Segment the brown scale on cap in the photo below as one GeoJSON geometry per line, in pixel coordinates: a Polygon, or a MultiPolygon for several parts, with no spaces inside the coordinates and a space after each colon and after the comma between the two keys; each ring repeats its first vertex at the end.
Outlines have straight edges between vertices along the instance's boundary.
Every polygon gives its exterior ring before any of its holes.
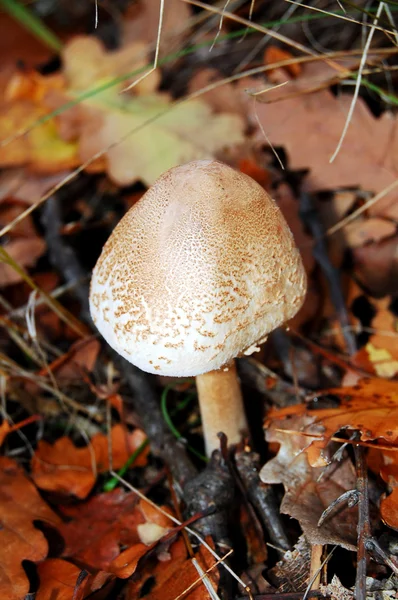
{"type": "Polygon", "coordinates": [[[196,375],[220,368],[294,315],[303,303],[306,287],[305,272],[291,233],[279,209],[263,188],[249,177],[219,162],[203,160],[172,168],[161,176],[136,205],[132,207],[115,229],[105,246],[93,273],[90,298],[92,316],[98,328],[110,345],[128,360],[146,371],[175,376],[196,375]]]}

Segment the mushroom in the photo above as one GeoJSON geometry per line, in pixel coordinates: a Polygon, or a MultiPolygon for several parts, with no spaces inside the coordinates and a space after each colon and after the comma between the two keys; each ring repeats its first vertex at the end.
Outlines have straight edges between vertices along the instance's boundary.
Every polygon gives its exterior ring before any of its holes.
{"type": "Polygon", "coordinates": [[[276,204],[257,182],[217,160],[198,160],[171,169],[163,174],[119,222],[104,247],[93,272],[90,295],[90,309],[93,320],[106,341],[123,357],[146,372],[175,377],[196,376],[206,451],[208,455],[219,446],[218,433],[224,431],[230,444],[237,444],[248,428],[234,362],[235,357],[250,353],[276,328],[294,316],[303,303],[306,290],[306,274],[291,232],[276,204]]]}

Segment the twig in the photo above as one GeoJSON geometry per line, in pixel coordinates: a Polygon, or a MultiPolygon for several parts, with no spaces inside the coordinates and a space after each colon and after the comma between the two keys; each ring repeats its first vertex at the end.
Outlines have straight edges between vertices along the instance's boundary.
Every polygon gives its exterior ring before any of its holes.
{"type": "Polygon", "coordinates": [[[331,299],[336,310],[337,316],[341,325],[348,352],[351,355],[355,354],[357,347],[354,335],[349,328],[350,323],[345,301],[340,282],[340,275],[338,271],[331,262],[328,255],[325,241],[323,228],[313,204],[310,194],[302,192],[300,196],[300,214],[304,223],[310,230],[314,239],[314,244],[313,251],[314,257],[324,273],[329,285],[331,299]]]}
{"type": "Polygon", "coordinates": [[[227,514],[235,498],[235,489],[233,477],[220,451],[214,451],[212,456],[205,469],[193,479],[187,483],[184,489],[184,497],[188,506],[189,513],[192,514],[203,511],[205,507],[214,506],[214,513],[200,522],[200,533],[205,536],[210,535],[214,536],[217,544],[225,550],[230,548],[231,544],[228,532],[228,525],[227,514]]]}
{"type": "Polygon", "coordinates": [[[358,524],[357,528],[358,534],[357,569],[355,587],[355,596],[356,600],[366,600],[366,572],[367,560],[366,543],[371,537],[371,533],[369,513],[369,503],[368,480],[367,469],[365,457],[365,449],[361,446],[355,444],[354,449],[356,467],[358,500],[358,524]]]}
{"type": "Polygon", "coordinates": [[[283,527],[272,487],[261,482],[258,471],[259,465],[259,455],[253,452],[238,452],[235,457],[236,467],[249,500],[253,506],[260,520],[267,531],[271,541],[274,546],[281,549],[282,553],[292,548],[283,527]]]}

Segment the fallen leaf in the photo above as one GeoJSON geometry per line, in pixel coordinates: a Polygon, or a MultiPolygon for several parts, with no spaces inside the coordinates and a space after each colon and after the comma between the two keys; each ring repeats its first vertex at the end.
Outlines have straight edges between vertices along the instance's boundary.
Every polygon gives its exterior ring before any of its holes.
{"type": "Polygon", "coordinates": [[[64,82],[63,76],[57,73],[49,76],[44,76],[36,71],[23,69],[23,71],[16,72],[10,80],[5,93],[4,97],[6,101],[19,100],[24,100],[33,101],[36,105],[41,102],[49,89],[54,89],[63,90],[64,82]]]}
{"type": "MultiPolygon", "coordinates": [[[[109,470],[109,440],[106,434],[99,433],[93,436],[89,445],[78,449],[68,437],[63,437],[57,440],[53,445],[43,440],[39,441],[37,449],[31,461],[32,477],[39,488],[68,495],[74,495],[79,498],[84,498],[89,494],[95,483],[98,473],[103,473],[109,470]]],[[[141,430],[137,429],[130,433],[121,425],[115,425],[112,429],[111,435],[112,451],[112,465],[114,469],[119,469],[124,465],[129,457],[142,443],[146,436],[141,430]]],[[[147,452],[143,451],[132,466],[145,464],[147,452]]]]}
{"type": "MultiPolygon", "coordinates": [[[[11,258],[17,263],[19,267],[26,268],[34,266],[39,258],[46,250],[46,245],[43,239],[38,236],[31,215],[29,217],[16,224],[9,233],[4,244],[4,248],[11,258]]],[[[14,200],[7,200],[0,203],[0,227],[4,227],[16,219],[23,213],[26,207],[25,203],[14,200]]],[[[6,262],[0,262],[0,287],[16,284],[23,281],[22,273],[6,262]]],[[[31,293],[31,287],[28,292],[31,293]]]]}
{"type": "MultiPolygon", "coordinates": [[[[197,570],[187,552],[184,540],[180,537],[169,549],[170,556],[169,560],[158,561],[155,565],[153,560],[147,560],[140,570],[135,579],[129,581],[127,585],[126,600],[134,600],[138,598],[144,598],[148,600],[173,600],[196,583],[192,590],[183,595],[190,600],[210,600],[211,596],[200,579],[201,575],[197,570]],[[146,585],[151,581],[150,591],[145,591],[146,585]]],[[[202,570],[205,571],[215,564],[214,557],[202,546],[195,556],[202,570]]],[[[219,577],[217,570],[213,569],[208,575],[208,579],[214,590],[216,590],[219,577]]]]}
{"type": "Polygon", "coordinates": [[[0,510],[2,525],[0,532],[0,597],[9,600],[23,600],[29,591],[30,585],[21,561],[29,560],[36,563],[44,559],[48,551],[47,541],[42,532],[35,528],[33,521],[42,521],[56,528],[61,523],[60,519],[49,507],[40,496],[35,487],[15,461],[5,457],[0,457],[0,510]]]}
{"type": "MultiPolygon", "coordinates": [[[[340,407],[312,410],[305,404],[296,405],[279,410],[271,410],[268,423],[273,428],[289,429],[291,436],[300,438],[306,461],[311,465],[319,465],[324,459],[324,450],[332,437],[341,430],[358,431],[362,442],[372,442],[372,452],[380,452],[380,459],[386,466],[380,470],[381,475],[388,484],[392,494],[381,501],[381,512],[385,521],[392,527],[398,529],[398,495],[396,491],[398,484],[398,458],[396,450],[398,438],[398,382],[374,378],[362,379],[358,384],[350,387],[335,388],[324,390],[317,395],[318,400],[328,394],[340,400],[340,407]],[[378,442],[383,448],[377,449],[378,442]]],[[[286,465],[286,473],[291,474],[290,466],[286,465]]],[[[269,463],[264,468],[266,472],[269,463]]]]}
{"type": "MultiPolygon", "coordinates": [[[[88,80],[101,85],[103,89],[52,119],[30,129],[23,138],[19,137],[0,148],[0,166],[28,166],[33,172],[50,173],[64,169],[73,168],[99,154],[96,160],[91,162],[88,171],[95,172],[106,170],[109,176],[116,184],[126,186],[139,180],[148,185],[152,184],[162,172],[187,161],[215,156],[226,146],[242,142],[245,125],[244,119],[236,114],[214,114],[209,106],[199,99],[173,104],[166,94],[149,94],[145,88],[145,95],[137,97],[120,93],[127,82],[104,89],[104,84],[121,71],[128,70],[129,57],[127,47],[117,53],[106,53],[98,39],[87,37],[80,37],[67,44],[63,51],[65,88],[61,91],[50,84],[44,99],[39,101],[25,99],[12,101],[4,105],[0,121],[0,138],[8,138],[74,98],[77,90],[88,80]],[[79,79],[84,72],[84,81],[79,79]],[[90,50],[82,51],[81,46],[90,50]]],[[[145,86],[150,82],[145,78],[145,86]]]]}
{"type": "Polygon", "coordinates": [[[397,293],[398,289],[398,235],[391,238],[387,238],[376,244],[371,244],[355,248],[352,252],[354,264],[354,271],[355,275],[361,284],[374,296],[378,297],[397,293]]]}
{"type": "MultiPolygon", "coordinates": [[[[216,113],[235,113],[241,116],[245,115],[245,108],[240,94],[236,90],[232,83],[227,83],[209,90],[201,95],[202,100],[206,102],[216,113]]],[[[222,76],[220,72],[215,69],[209,68],[201,68],[190,78],[188,92],[190,94],[194,93],[221,80],[222,76]]]]}
{"type": "Polygon", "coordinates": [[[2,97],[10,76],[14,73],[16,64],[21,61],[25,68],[33,68],[39,64],[44,64],[53,57],[53,52],[50,48],[21,25],[17,19],[6,14],[3,10],[0,14],[0,28],[1,32],[0,43],[0,56],[2,57],[0,69],[0,93],[2,97]]]}
{"type": "MultiPolygon", "coordinates": [[[[141,79],[144,69],[148,64],[147,56],[148,50],[146,43],[135,41],[116,51],[108,52],[103,43],[97,37],[80,35],[73,38],[64,48],[62,52],[62,57],[64,65],[64,72],[69,88],[73,90],[86,90],[93,86],[99,81],[139,71],[136,75],[124,81],[124,88],[130,83],[141,79]]],[[[160,82],[160,73],[156,69],[134,86],[133,91],[137,94],[149,94],[155,92],[160,82]]]]}
{"type": "Polygon", "coordinates": [[[393,445],[398,443],[398,382],[374,378],[364,378],[356,385],[351,387],[331,388],[317,393],[316,398],[321,398],[330,395],[339,399],[340,403],[339,408],[309,409],[307,404],[300,404],[281,409],[271,410],[268,416],[270,423],[277,419],[281,419],[295,415],[307,416],[309,420],[305,427],[300,430],[310,437],[313,432],[317,437],[322,430],[322,440],[318,443],[325,448],[331,437],[341,429],[346,430],[359,431],[361,435],[360,439],[364,442],[379,440],[382,444],[393,445]]]}
{"type": "Polygon", "coordinates": [[[380,467],[380,474],[383,479],[388,485],[391,493],[383,498],[381,502],[380,511],[382,519],[388,526],[398,530],[398,451],[385,451],[379,452],[381,464],[380,467]]]}
{"type": "Polygon", "coordinates": [[[264,465],[260,473],[263,482],[269,484],[284,484],[285,494],[280,509],[284,513],[298,520],[307,540],[312,544],[337,544],[351,550],[355,549],[357,516],[355,510],[347,509],[331,517],[319,528],[317,524],[325,509],[344,492],[355,487],[355,473],[351,462],[347,460],[340,463],[336,461],[325,471],[324,467],[315,468],[311,466],[306,450],[310,444],[308,438],[300,434],[300,430],[306,430],[309,417],[304,414],[287,419],[275,417],[284,411],[273,411],[271,423],[266,432],[266,438],[268,442],[281,444],[277,456],[264,465]],[[291,430],[299,432],[293,434],[291,430]]]}
{"type": "Polygon", "coordinates": [[[37,569],[39,580],[39,588],[35,596],[35,600],[82,600],[101,588],[114,579],[110,574],[99,571],[95,576],[83,572],[81,568],[70,562],[59,558],[52,558],[38,564],[37,569]]]}
{"type": "MultiPolygon", "coordinates": [[[[243,138],[244,122],[238,115],[226,114],[214,115],[209,107],[201,100],[193,100],[173,106],[166,97],[158,95],[133,98],[115,95],[110,108],[104,100],[102,107],[98,98],[95,106],[90,107],[88,101],[79,106],[80,115],[75,119],[73,127],[78,123],[79,157],[81,162],[85,162],[98,152],[110,146],[106,154],[106,168],[109,176],[116,184],[124,186],[129,185],[139,180],[150,186],[161,173],[176,165],[192,160],[211,157],[222,151],[224,146],[241,142],[243,138]],[[128,131],[134,132],[124,140],[128,131]],[[152,143],[156,138],[156,146],[152,143]]],[[[60,126],[70,117],[64,112],[59,118],[60,126]]]]}
{"type": "Polygon", "coordinates": [[[107,572],[114,560],[123,555],[124,562],[126,558],[120,548],[129,548],[137,546],[146,553],[151,545],[168,532],[172,524],[165,516],[158,512],[156,514],[157,523],[149,518],[145,510],[145,502],[141,500],[133,493],[126,493],[121,488],[108,493],[97,495],[87,502],[71,506],[60,507],[62,514],[68,517],[68,521],[62,524],[59,530],[65,541],[64,557],[84,565],[88,570],[99,569],[107,572]],[[158,536],[151,539],[147,545],[142,539],[139,528],[147,525],[156,525],[158,536]]]}
{"type": "MultiPolygon", "coordinates": [[[[0,166],[9,167],[27,166],[36,173],[50,174],[78,166],[77,147],[74,142],[64,141],[59,136],[53,119],[33,128],[27,133],[0,147],[0,166]]],[[[0,139],[4,140],[14,136],[17,132],[29,127],[36,121],[47,114],[48,110],[29,100],[19,100],[5,103],[1,106],[0,121],[0,139]]]]}
{"type": "MultiPolygon", "coordinates": [[[[44,241],[37,236],[34,236],[29,238],[22,238],[10,240],[4,247],[7,252],[14,261],[21,267],[26,268],[34,266],[39,258],[43,255],[46,250],[46,245],[44,241]]],[[[13,284],[18,283],[23,280],[21,274],[10,265],[2,262],[0,262],[0,287],[4,287],[13,284]]]]}
{"type": "Polygon", "coordinates": [[[353,592],[345,588],[341,583],[338,577],[334,575],[331,582],[327,585],[320,584],[320,590],[322,594],[329,596],[334,600],[353,600],[354,596],[353,592]]]}
{"type": "MultiPolygon", "coordinates": [[[[271,65],[283,61],[294,58],[292,54],[288,51],[273,45],[269,45],[264,52],[264,64],[271,65]]],[[[301,74],[302,68],[299,63],[293,63],[284,67],[280,67],[274,70],[267,71],[267,75],[271,81],[274,81],[275,71],[280,71],[285,72],[285,80],[286,78],[286,73],[291,77],[296,78],[301,74]]]]}
{"type": "MultiPolygon", "coordinates": [[[[300,95],[273,103],[262,104],[259,97],[255,105],[248,99],[247,108],[250,113],[256,113],[273,146],[282,146],[286,151],[291,169],[311,169],[307,182],[312,190],[320,190],[359,186],[364,190],[379,193],[396,180],[398,175],[396,168],[398,147],[398,137],[396,133],[396,119],[387,112],[377,119],[373,116],[363,100],[358,98],[353,116],[341,149],[336,159],[330,164],[330,159],[335,150],[344,127],[352,97],[344,94],[336,97],[328,89],[300,95]]],[[[369,214],[398,219],[398,191],[393,191],[369,209],[369,214]]],[[[306,65],[302,73],[309,75],[315,68],[311,65],[306,65]]],[[[265,94],[260,97],[266,102],[269,96],[265,94]]]]}
{"type": "Polygon", "coordinates": [[[49,369],[56,375],[57,379],[72,381],[74,380],[81,381],[83,373],[91,372],[93,369],[101,348],[100,342],[94,338],[88,338],[79,340],[72,345],[67,353],[58,358],[42,370],[39,374],[46,375],[49,369]]]}
{"type": "Polygon", "coordinates": [[[376,348],[373,344],[369,342],[366,346],[366,350],[368,354],[369,359],[373,366],[376,373],[379,377],[388,378],[393,378],[398,371],[398,361],[394,359],[393,355],[385,348],[376,348]]]}
{"type": "Polygon", "coordinates": [[[345,235],[348,246],[352,248],[358,247],[373,242],[379,242],[384,239],[395,235],[397,228],[396,224],[392,221],[378,217],[373,217],[369,218],[360,218],[348,224],[345,229],[345,235]]]}
{"type": "MultiPolygon", "coordinates": [[[[28,169],[21,167],[17,168],[4,170],[0,175],[0,200],[3,201],[10,198],[22,201],[28,204],[34,203],[53,187],[59,183],[68,175],[68,171],[62,171],[58,173],[49,175],[37,175],[30,173],[28,169]]],[[[23,222],[27,221],[26,217],[23,222]]]]}
{"type": "Polygon", "coordinates": [[[305,591],[308,585],[310,576],[311,554],[311,547],[304,536],[300,536],[298,541],[292,550],[285,552],[283,559],[276,564],[267,574],[267,576],[277,589],[278,594],[301,591],[305,591]]]}
{"type": "Polygon", "coordinates": [[[35,600],[47,600],[51,599],[58,600],[82,600],[83,596],[83,589],[80,590],[80,593],[75,594],[75,588],[82,570],[75,565],[62,559],[49,559],[38,565],[38,574],[40,582],[39,588],[35,596],[35,600]]]}

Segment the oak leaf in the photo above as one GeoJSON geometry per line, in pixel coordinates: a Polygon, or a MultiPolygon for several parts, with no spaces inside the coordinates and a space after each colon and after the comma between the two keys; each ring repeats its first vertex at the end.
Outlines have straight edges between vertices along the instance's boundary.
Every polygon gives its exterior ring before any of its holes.
{"type": "MultiPolygon", "coordinates": [[[[139,597],[148,600],[173,600],[186,591],[191,590],[182,596],[190,600],[210,600],[211,596],[202,582],[200,574],[194,565],[192,560],[188,555],[184,539],[180,538],[170,547],[168,560],[165,559],[154,564],[153,560],[148,560],[134,579],[127,584],[126,600],[134,600],[139,597]],[[152,583],[149,591],[145,592],[145,583],[152,583]]],[[[201,547],[195,556],[203,572],[215,565],[215,559],[206,548],[201,547]]],[[[211,586],[216,589],[219,578],[218,570],[214,569],[207,575],[211,586]]]]}
{"type": "Polygon", "coordinates": [[[84,577],[82,577],[82,569],[70,562],[59,558],[52,558],[44,561],[37,566],[37,570],[40,583],[39,588],[35,596],[35,600],[82,600],[101,588],[113,579],[112,575],[100,571],[94,576],[83,572],[84,577]]]}
{"type": "MultiPolygon", "coordinates": [[[[98,158],[90,163],[91,173],[106,170],[110,178],[119,185],[129,185],[139,180],[150,186],[164,170],[194,159],[209,158],[218,154],[227,146],[242,142],[245,125],[244,119],[236,114],[214,114],[209,106],[200,99],[173,103],[167,94],[149,94],[147,88],[143,96],[133,96],[128,93],[120,94],[127,82],[121,73],[131,72],[129,48],[125,48],[116,53],[106,53],[99,41],[89,37],[80,37],[68,43],[63,52],[64,89],[59,89],[59,77],[55,88],[50,77],[47,94],[38,93],[33,85],[31,100],[25,97],[29,86],[25,86],[19,74],[19,84],[24,91],[22,100],[14,91],[15,99],[4,105],[0,123],[0,139],[10,138],[23,128],[30,129],[23,138],[19,137],[0,148],[0,166],[17,166],[28,165],[33,172],[51,173],[74,167],[91,160],[94,155],[99,154],[98,158]],[[56,117],[37,126],[39,119],[75,99],[76,93],[88,78],[90,88],[102,88],[56,117]],[[119,77],[119,84],[107,86],[115,75],[119,77]],[[80,80],[83,72],[85,81],[80,80]],[[87,47],[89,51],[80,51],[87,47]]],[[[41,78],[39,86],[46,85],[41,78]]]]}
{"type": "Polygon", "coordinates": [[[284,484],[285,494],[280,509],[282,513],[288,514],[299,521],[301,527],[308,541],[313,544],[338,544],[350,550],[355,548],[356,510],[348,509],[329,519],[319,529],[317,524],[319,519],[326,508],[343,493],[355,486],[355,474],[352,464],[347,460],[341,463],[335,462],[326,471],[324,467],[315,468],[311,466],[306,450],[311,442],[308,438],[300,434],[301,429],[306,429],[306,425],[310,419],[304,415],[293,416],[289,419],[277,418],[276,414],[284,411],[273,411],[272,426],[266,432],[266,441],[279,443],[280,447],[277,456],[264,465],[260,473],[262,481],[269,484],[284,484]]]}
{"type": "Polygon", "coordinates": [[[272,422],[276,419],[290,418],[294,415],[306,415],[309,419],[308,423],[300,430],[307,436],[311,437],[312,432],[317,438],[322,431],[322,440],[315,443],[325,448],[331,437],[340,430],[359,431],[361,442],[377,441],[392,446],[398,444],[398,382],[374,378],[364,378],[356,385],[348,387],[334,388],[323,390],[317,394],[316,398],[320,399],[324,396],[331,395],[340,399],[340,404],[337,408],[309,409],[307,404],[294,405],[280,410],[276,409],[270,411],[267,421],[272,422]]]}
{"type": "MultiPolygon", "coordinates": [[[[347,118],[352,96],[343,94],[336,97],[327,88],[309,93],[299,93],[296,88],[296,81],[291,81],[281,89],[287,97],[291,90],[292,96],[275,101],[269,93],[263,94],[253,106],[252,98],[248,98],[247,107],[252,115],[253,123],[258,117],[273,146],[280,146],[284,148],[289,158],[289,166],[293,169],[310,169],[308,183],[313,190],[320,190],[358,186],[367,191],[377,194],[397,179],[396,159],[398,151],[398,141],[396,119],[387,112],[377,119],[372,114],[364,101],[358,97],[353,116],[341,149],[334,161],[330,164],[330,159],[336,148],[347,118]]],[[[395,220],[398,216],[398,192],[394,190],[368,210],[370,214],[389,217],[395,220]]],[[[303,76],[310,76],[319,72],[318,65],[306,65],[303,69],[303,76]]]]}
{"type": "MultiPolygon", "coordinates": [[[[45,441],[40,441],[31,462],[32,476],[36,484],[39,488],[68,495],[73,495],[79,498],[85,498],[90,492],[95,484],[98,473],[103,473],[108,471],[110,467],[109,452],[109,440],[106,434],[99,433],[93,436],[88,446],[81,448],[77,448],[69,437],[63,437],[57,440],[53,445],[45,441]]],[[[111,431],[112,465],[114,469],[119,469],[124,465],[131,454],[142,444],[146,436],[141,430],[137,429],[130,433],[120,424],[114,426],[111,431]]],[[[136,460],[133,466],[145,464],[147,452],[144,451],[136,460]]]]}
{"type": "Polygon", "coordinates": [[[29,591],[30,584],[21,563],[26,560],[37,563],[46,557],[48,550],[48,545],[43,533],[34,526],[34,521],[43,521],[51,526],[56,527],[61,523],[60,519],[43,500],[33,484],[16,462],[6,457],[0,457],[0,510],[2,525],[0,532],[0,597],[9,600],[23,600],[29,591]]]}
{"type": "MultiPolygon", "coordinates": [[[[19,137],[0,147],[0,166],[5,167],[16,167],[26,165],[36,173],[49,174],[78,166],[76,143],[62,140],[58,134],[54,120],[50,120],[32,129],[23,136],[19,137]]],[[[0,139],[5,140],[31,125],[49,112],[46,108],[30,100],[17,100],[5,103],[1,106],[0,121],[0,139]]]]}
{"type": "MultiPolygon", "coordinates": [[[[68,521],[60,526],[59,530],[65,541],[63,556],[85,566],[89,570],[98,570],[109,571],[112,564],[112,572],[121,576],[113,563],[119,556],[125,567],[127,562],[125,553],[121,551],[121,547],[138,548],[140,556],[146,553],[151,545],[167,533],[173,523],[161,513],[146,510],[148,505],[145,501],[140,501],[136,494],[124,492],[121,488],[108,493],[97,495],[87,502],[71,506],[60,507],[62,514],[68,517],[68,521]],[[143,540],[142,531],[147,526],[155,526],[157,535],[143,540]]],[[[129,575],[134,571],[130,568],[129,575]]]]}
{"type": "Polygon", "coordinates": [[[58,600],[82,600],[83,596],[83,590],[79,590],[78,594],[75,594],[76,585],[81,571],[81,569],[75,565],[61,559],[49,559],[38,565],[38,574],[40,582],[39,588],[35,596],[35,600],[47,600],[51,598],[58,600]]]}
{"type": "MultiPolygon", "coordinates": [[[[288,429],[291,436],[301,438],[302,459],[311,467],[313,472],[318,471],[315,467],[328,462],[324,455],[325,449],[332,437],[340,431],[358,432],[360,441],[364,443],[371,443],[373,452],[379,452],[381,464],[380,473],[392,493],[381,501],[381,514],[386,523],[398,530],[398,454],[397,450],[398,434],[398,382],[374,378],[361,379],[356,385],[325,390],[317,394],[317,399],[329,394],[340,401],[338,408],[309,409],[307,403],[269,412],[268,425],[271,429],[266,436],[273,436],[272,429],[288,429]]],[[[286,485],[289,485],[290,471],[288,476],[286,485]]],[[[264,474],[270,468],[266,464],[264,474]]]]}

